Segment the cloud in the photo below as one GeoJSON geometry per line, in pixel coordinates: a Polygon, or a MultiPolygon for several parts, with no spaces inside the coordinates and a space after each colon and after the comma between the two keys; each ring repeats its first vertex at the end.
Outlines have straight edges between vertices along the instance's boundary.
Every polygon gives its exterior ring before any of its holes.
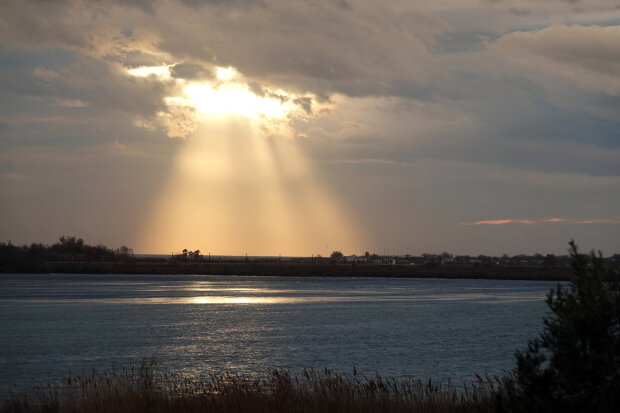
{"type": "MultiPolygon", "coordinates": [[[[0,2],[0,145],[4,158],[34,180],[14,189],[13,211],[20,211],[17,200],[25,194],[37,194],[52,181],[73,183],[65,188],[81,187],[83,169],[97,162],[106,166],[88,173],[103,183],[121,157],[144,160],[150,156],[168,163],[177,149],[198,137],[199,123],[208,120],[189,102],[165,100],[183,97],[183,83],[210,81],[217,88],[217,67],[232,67],[240,86],[260,98],[275,99],[294,109],[295,116],[284,115],[282,122],[291,141],[356,212],[381,244],[392,240],[416,248],[421,238],[443,250],[453,245],[499,248],[497,239],[476,244],[483,224],[514,233],[508,224],[522,224],[518,231],[544,231],[537,246],[568,240],[574,231],[618,246],[617,230],[602,228],[616,219],[586,219],[613,216],[620,202],[620,120],[620,71],[618,25],[619,12],[606,0],[582,1],[580,13],[567,1],[535,0],[488,2],[419,0],[415,2],[258,0],[254,1],[195,0],[121,1],[106,0],[12,1],[0,2]],[[61,153],[77,147],[90,161],[64,170],[65,157],[40,164],[47,152],[61,153]],[[127,68],[168,67],[169,76],[129,76],[127,68]],[[528,217],[533,210],[537,216],[587,217],[583,219],[487,219],[476,222],[471,217],[528,217]],[[170,137],[189,137],[184,142],[170,137]]],[[[145,173],[126,160],[122,176],[141,176],[152,188],[162,184],[150,176],[166,169],[152,159],[145,173]]],[[[271,146],[282,135],[265,128],[271,146]]]]}
{"type": "Polygon", "coordinates": [[[517,224],[533,225],[536,224],[560,223],[571,224],[620,224],[620,218],[607,218],[585,219],[554,218],[553,218],[546,219],[535,220],[525,219],[508,219],[488,220],[484,220],[472,222],[463,222],[459,225],[471,226],[484,225],[494,225],[517,224]]]}
{"type": "Polygon", "coordinates": [[[530,16],[532,13],[530,9],[524,8],[511,7],[509,11],[512,15],[519,16],[530,16]]]}
{"type": "Polygon", "coordinates": [[[525,224],[529,225],[537,223],[533,220],[519,219],[501,219],[499,220],[486,220],[478,221],[471,223],[461,223],[461,225],[496,225],[513,224],[511,223],[520,224],[525,224]]]}
{"type": "Polygon", "coordinates": [[[577,224],[616,224],[620,223],[620,219],[618,218],[600,218],[596,219],[593,219],[576,221],[577,224]]]}
{"type": "Polygon", "coordinates": [[[73,108],[81,108],[88,107],[90,103],[77,99],[70,99],[54,98],[53,100],[55,105],[64,107],[73,108]]]}
{"type": "Polygon", "coordinates": [[[515,32],[505,36],[497,42],[500,48],[504,47],[516,54],[528,54],[542,57],[570,68],[584,70],[615,77],[620,76],[618,69],[620,65],[620,51],[617,46],[620,39],[620,26],[574,25],[565,25],[559,24],[536,31],[524,32],[515,32]]]}
{"type": "Polygon", "coordinates": [[[513,32],[502,37],[492,46],[498,51],[506,55],[517,68],[532,76],[538,76],[542,80],[549,79],[562,79],[584,88],[612,94],[620,94],[620,50],[617,46],[620,42],[620,26],[572,25],[557,24],[540,30],[524,32],[513,32]]]}
{"type": "Polygon", "coordinates": [[[188,80],[205,79],[212,79],[215,75],[213,70],[205,67],[199,64],[185,63],[181,63],[171,66],[170,71],[170,75],[175,78],[180,78],[188,80]]]}
{"type": "Polygon", "coordinates": [[[256,5],[263,5],[265,4],[264,0],[177,0],[182,4],[189,7],[195,8],[199,8],[207,6],[211,6],[242,7],[256,5]]]}
{"type": "Polygon", "coordinates": [[[22,177],[13,163],[7,159],[0,159],[0,177],[12,179],[18,178],[22,177]]]}
{"type": "Polygon", "coordinates": [[[298,92],[309,92],[325,98],[336,92],[354,96],[402,94],[415,94],[429,82],[433,73],[438,74],[427,46],[432,44],[436,38],[450,29],[450,25],[435,15],[421,11],[395,10],[381,4],[357,4],[345,9],[330,1],[304,2],[268,1],[265,6],[234,7],[226,4],[193,10],[193,16],[182,16],[181,11],[166,2],[158,9],[160,14],[169,16],[169,20],[182,20],[183,24],[176,25],[164,24],[159,28],[159,49],[179,60],[189,59],[222,66],[233,66],[246,76],[298,92]]]}
{"type": "Polygon", "coordinates": [[[191,135],[195,131],[197,127],[196,111],[193,107],[182,105],[184,106],[173,105],[164,110],[158,112],[154,121],[158,124],[164,127],[167,135],[172,138],[185,138],[191,135]]]}
{"type": "MultiPolygon", "coordinates": [[[[47,68],[38,66],[17,68],[0,69],[0,101],[0,121],[11,126],[10,130],[2,134],[0,144],[12,146],[35,145],[64,145],[71,143],[79,145],[100,143],[114,138],[107,131],[124,127],[135,129],[134,123],[139,119],[152,121],[161,118],[169,109],[163,98],[177,93],[177,86],[173,81],[151,77],[137,77],[129,75],[125,66],[120,63],[79,55],[65,67],[47,68]]],[[[163,132],[169,131],[168,124],[162,124],[163,132]]]]}
{"type": "Polygon", "coordinates": [[[303,108],[303,109],[307,114],[311,114],[312,112],[312,98],[308,97],[300,97],[295,99],[294,98],[294,103],[298,105],[303,108]]]}
{"type": "Polygon", "coordinates": [[[119,63],[101,61],[90,58],[81,58],[74,64],[63,70],[59,71],[62,81],[44,85],[47,92],[61,94],[68,98],[72,97],[88,103],[95,107],[135,114],[141,116],[149,116],[164,109],[163,98],[173,92],[174,84],[152,77],[134,77],[129,75],[125,67],[119,63]]]}
{"type": "Polygon", "coordinates": [[[118,59],[138,59],[143,62],[151,62],[162,58],[161,51],[156,49],[156,44],[159,40],[155,31],[149,29],[147,22],[153,19],[152,10],[148,1],[133,1],[123,2],[123,9],[117,8],[117,1],[107,0],[96,1],[80,0],[65,0],[46,2],[31,0],[0,2],[0,43],[12,48],[19,47],[32,50],[61,49],[75,51],[86,55],[98,57],[112,57],[118,59]]]}

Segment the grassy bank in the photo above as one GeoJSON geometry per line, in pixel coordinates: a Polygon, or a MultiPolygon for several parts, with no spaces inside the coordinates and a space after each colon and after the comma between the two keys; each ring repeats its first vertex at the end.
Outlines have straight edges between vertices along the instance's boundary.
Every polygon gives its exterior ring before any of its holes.
{"type": "Polygon", "coordinates": [[[355,373],[349,375],[335,373],[329,370],[305,371],[300,376],[292,376],[287,370],[273,370],[269,376],[262,379],[253,379],[228,373],[203,377],[199,380],[188,379],[175,374],[156,371],[151,362],[143,362],[139,368],[115,369],[99,374],[94,372],[88,376],[76,375],[68,377],[61,383],[39,386],[27,395],[8,394],[3,398],[0,410],[7,413],[28,412],[54,413],[59,412],[180,412],[418,412],[480,412],[493,411],[497,380],[479,377],[477,382],[458,387],[448,383],[440,384],[432,381],[411,378],[395,379],[385,379],[377,375],[368,377],[355,373]]]}

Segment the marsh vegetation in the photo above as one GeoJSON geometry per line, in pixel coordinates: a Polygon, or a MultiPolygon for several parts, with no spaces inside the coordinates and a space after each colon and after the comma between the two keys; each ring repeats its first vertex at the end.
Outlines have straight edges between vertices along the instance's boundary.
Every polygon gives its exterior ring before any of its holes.
{"type": "Polygon", "coordinates": [[[194,380],[172,373],[157,371],[153,360],[144,360],[138,368],[113,369],[102,373],[93,372],[88,375],[71,375],[59,383],[37,386],[29,396],[8,395],[1,409],[5,412],[154,412],[379,412],[481,412],[493,410],[495,389],[498,383],[498,378],[482,378],[463,386],[456,386],[449,382],[441,383],[413,378],[387,379],[378,375],[367,376],[356,373],[348,374],[336,373],[326,369],[318,371],[304,370],[300,375],[292,376],[288,370],[273,370],[267,377],[256,379],[231,373],[215,374],[194,380]]]}

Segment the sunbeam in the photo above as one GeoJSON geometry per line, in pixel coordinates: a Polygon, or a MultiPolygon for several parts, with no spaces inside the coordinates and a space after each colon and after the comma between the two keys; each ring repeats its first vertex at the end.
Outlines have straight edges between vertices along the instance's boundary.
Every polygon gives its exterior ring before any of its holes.
{"type": "MultiPolygon", "coordinates": [[[[292,255],[328,254],[330,249],[353,249],[365,244],[351,220],[351,214],[343,211],[337,199],[321,181],[311,164],[298,146],[292,120],[310,117],[307,108],[299,107],[299,97],[282,90],[264,87],[258,96],[234,67],[216,67],[214,79],[189,82],[183,79],[176,79],[181,95],[166,97],[165,103],[190,117],[195,125],[194,132],[188,134],[176,158],[171,176],[144,222],[143,229],[135,243],[140,250],[166,252],[194,248],[221,254],[292,255]]],[[[128,71],[131,76],[167,76],[169,66],[134,68],[128,71]]]]}
{"type": "Polygon", "coordinates": [[[137,244],[140,249],[159,252],[176,251],[189,247],[220,254],[275,255],[281,253],[289,255],[327,254],[331,248],[351,247],[362,244],[347,214],[342,211],[334,197],[320,184],[312,169],[292,141],[275,138],[268,139],[257,134],[249,119],[237,116],[203,123],[195,135],[189,138],[179,154],[171,177],[149,215],[137,244]]]}

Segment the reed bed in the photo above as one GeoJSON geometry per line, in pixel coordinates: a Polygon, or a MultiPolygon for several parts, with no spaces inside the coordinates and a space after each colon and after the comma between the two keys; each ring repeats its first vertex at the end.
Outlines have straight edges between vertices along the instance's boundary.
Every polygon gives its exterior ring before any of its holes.
{"type": "Polygon", "coordinates": [[[54,413],[103,412],[286,412],[480,412],[493,411],[497,379],[477,376],[477,380],[466,385],[456,386],[449,381],[441,383],[413,378],[386,379],[378,375],[368,376],[359,374],[354,370],[352,374],[336,373],[328,369],[318,370],[304,370],[299,376],[292,376],[288,370],[274,369],[267,377],[256,379],[231,373],[214,374],[195,379],[155,369],[153,362],[143,362],[140,366],[120,369],[114,368],[102,373],[94,371],[87,375],[72,374],[59,383],[36,386],[27,394],[9,393],[3,397],[0,411],[9,413],[28,412],[54,413]]]}

